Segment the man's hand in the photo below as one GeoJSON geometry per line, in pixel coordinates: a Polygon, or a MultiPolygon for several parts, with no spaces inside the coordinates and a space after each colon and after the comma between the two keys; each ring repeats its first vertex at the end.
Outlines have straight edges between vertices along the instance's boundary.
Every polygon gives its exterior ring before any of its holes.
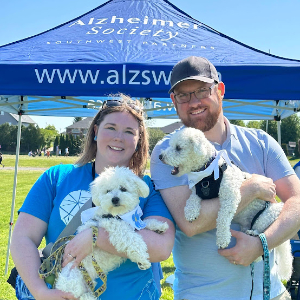
{"type": "Polygon", "coordinates": [[[263,255],[263,250],[261,242],[259,237],[255,237],[251,236],[239,231],[231,230],[232,236],[236,238],[236,244],[233,248],[227,249],[218,250],[219,254],[229,260],[231,263],[239,265],[247,266],[249,265],[260,256],[263,255]]]}
{"type": "Polygon", "coordinates": [[[255,189],[257,199],[258,198],[267,201],[271,202],[276,203],[275,196],[276,198],[276,186],[272,179],[261,175],[255,174],[253,174],[250,179],[253,183],[253,189],[255,189]]]}

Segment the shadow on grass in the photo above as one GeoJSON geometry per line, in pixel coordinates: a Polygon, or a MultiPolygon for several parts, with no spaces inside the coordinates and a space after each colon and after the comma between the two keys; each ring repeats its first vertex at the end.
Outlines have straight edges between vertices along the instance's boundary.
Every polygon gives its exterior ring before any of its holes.
{"type": "Polygon", "coordinates": [[[162,267],[162,269],[164,273],[165,274],[174,273],[175,271],[175,267],[165,266],[167,267],[162,267]]]}

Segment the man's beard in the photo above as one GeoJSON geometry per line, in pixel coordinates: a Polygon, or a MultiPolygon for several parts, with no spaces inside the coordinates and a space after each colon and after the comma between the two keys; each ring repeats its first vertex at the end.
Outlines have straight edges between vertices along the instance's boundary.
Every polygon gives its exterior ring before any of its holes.
{"type": "Polygon", "coordinates": [[[210,113],[212,112],[207,111],[207,116],[205,120],[201,119],[200,120],[194,119],[196,120],[191,119],[189,115],[184,119],[178,114],[178,110],[177,109],[177,113],[180,118],[182,122],[186,127],[190,127],[198,129],[204,132],[211,130],[216,124],[220,115],[222,107],[222,100],[219,96],[218,99],[219,105],[217,111],[210,113]]]}

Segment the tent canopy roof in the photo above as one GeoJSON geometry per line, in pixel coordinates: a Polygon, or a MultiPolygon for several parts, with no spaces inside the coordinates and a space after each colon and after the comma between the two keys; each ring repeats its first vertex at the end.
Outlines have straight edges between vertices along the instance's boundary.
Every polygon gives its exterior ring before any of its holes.
{"type": "Polygon", "coordinates": [[[93,116],[100,103],[110,95],[121,92],[134,97],[150,98],[154,100],[147,103],[148,115],[154,117],[178,118],[169,98],[170,76],[173,65],[181,59],[193,55],[206,57],[216,66],[220,78],[226,85],[226,97],[230,102],[224,101],[224,111],[228,118],[243,119],[271,119],[280,113],[289,115],[298,110],[294,100],[300,99],[300,87],[298,83],[300,76],[300,61],[271,55],[245,45],[196,20],[166,0],[110,0],[104,4],[77,18],[35,36],[0,47],[0,74],[6,74],[0,77],[0,108],[9,112],[37,115],[76,116],[93,116]],[[273,100],[284,100],[281,104],[273,100]]]}
{"type": "Polygon", "coordinates": [[[300,61],[283,58],[268,54],[245,45],[225,35],[194,19],[166,0],[111,0],[97,8],[77,18],[52,29],[32,37],[0,47],[0,74],[6,74],[0,78],[0,90],[7,95],[56,96],[104,96],[121,91],[135,97],[154,97],[167,98],[171,71],[174,64],[185,57],[193,55],[206,57],[216,66],[221,80],[226,83],[226,97],[233,99],[299,100],[300,89],[297,80],[300,76],[300,61]]]}

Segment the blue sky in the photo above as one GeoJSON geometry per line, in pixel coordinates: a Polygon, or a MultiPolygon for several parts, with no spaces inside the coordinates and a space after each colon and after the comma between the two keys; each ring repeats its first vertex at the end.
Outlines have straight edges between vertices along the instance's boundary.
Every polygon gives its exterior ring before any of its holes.
{"type": "MultiPolygon", "coordinates": [[[[299,37],[300,23],[300,0],[294,0],[213,0],[209,1],[197,0],[171,0],[169,1],[194,18],[220,32],[254,48],[276,55],[289,58],[300,59],[300,41],[299,37]]],[[[0,0],[1,14],[0,39],[0,45],[2,45],[22,39],[26,38],[52,28],[79,16],[89,11],[106,2],[102,0],[53,0],[49,1],[43,0],[31,0],[27,1],[13,0],[8,1],[0,0]]],[[[53,124],[59,131],[63,131],[65,127],[72,124],[72,118],[61,118],[31,117],[38,123],[40,127],[44,127],[48,124],[53,124]]],[[[164,125],[163,122],[158,125],[164,125]]]]}

